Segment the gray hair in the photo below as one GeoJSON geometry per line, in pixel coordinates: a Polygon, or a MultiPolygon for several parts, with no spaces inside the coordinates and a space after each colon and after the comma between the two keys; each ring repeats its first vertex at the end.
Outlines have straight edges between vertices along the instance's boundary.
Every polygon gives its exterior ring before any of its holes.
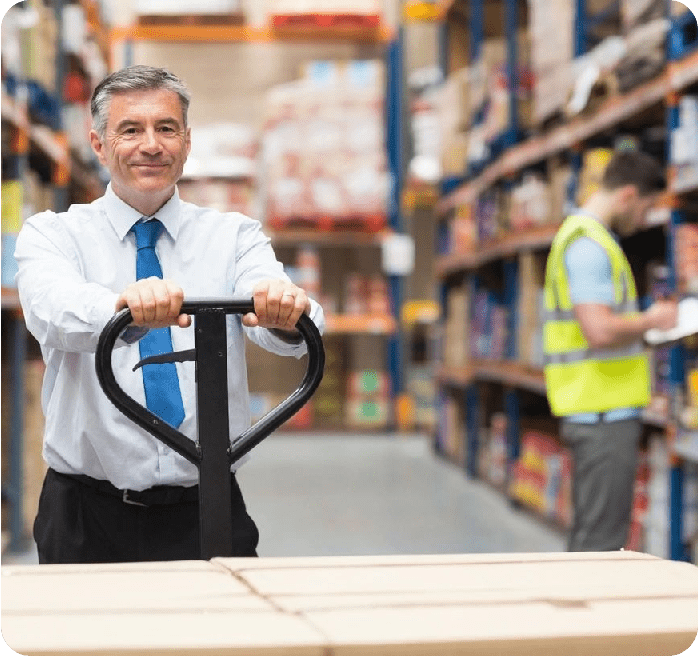
{"type": "Polygon", "coordinates": [[[184,82],[166,69],[140,65],[134,65],[117,71],[104,78],[94,90],[91,100],[91,111],[93,127],[101,140],[105,135],[111,97],[115,94],[133,91],[166,89],[175,93],[179,96],[183,116],[184,126],[187,126],[187,115],[191,96],[184,82]]]}

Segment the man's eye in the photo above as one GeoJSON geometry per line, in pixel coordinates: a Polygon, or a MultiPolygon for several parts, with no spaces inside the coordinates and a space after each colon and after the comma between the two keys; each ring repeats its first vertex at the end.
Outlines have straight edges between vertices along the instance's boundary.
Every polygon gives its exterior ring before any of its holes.
{"type": "Polygon", "coordinates": [[[133,128],[128,128],[124,130],[124,134],[131,135],[137,134],[135,133],[137,132],[136,128],[131,127],[133,128]]]}

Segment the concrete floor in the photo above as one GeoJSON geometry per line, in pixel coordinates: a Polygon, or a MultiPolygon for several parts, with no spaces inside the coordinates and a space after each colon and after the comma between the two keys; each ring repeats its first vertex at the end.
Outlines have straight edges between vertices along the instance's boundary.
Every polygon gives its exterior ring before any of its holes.
{"type": "MultiPolygon", "coordinates": [[[[468,480],[461,470],[434,455],[428,439],[422,436],[293,434],[273,435],[254,449],[248,462],[241,467],[238,476],[249,510],[260,530],[259,556],[296,556],[560,551],[564,549],[564,536],[540,523],[525,512],[517,511],[499,494],[480,482],[468,480]]],[[[35,548],[29,548],[24,554],[3,554],[2,564],[37,563],[35,548]]]]}
{"type": "Polygon", "coordinates": [[[428,439],[420,436],[305,435],[271,436],[252,452],[252,457],[237,474],[250,511],[260,530],[259,556],[346,555],[560,551],[564,549],[564,535],[546,527],[526,513],[514,510],[503,497],[484,484],[468,480],[462,471],[434,455],[428,439]]]}

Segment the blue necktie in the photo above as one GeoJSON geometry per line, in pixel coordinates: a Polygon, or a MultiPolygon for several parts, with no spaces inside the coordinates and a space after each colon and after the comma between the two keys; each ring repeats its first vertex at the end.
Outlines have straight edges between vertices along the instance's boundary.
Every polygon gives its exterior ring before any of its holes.
{"type": "MultiPolygon", "coordinates": [[[[178,427],[184,419],[184,410],[175,363],[145,364],[142,369],[147,408],[173,427],[178,427]]],[[[136,240],[137,252],[136,269],[137,279],[152,277],[163,278],[163,273],[155,249],[156,242],[163,229],[162,223],[156,219],[137,223],[132,227],[136,240]]],[[[150,356],[173,352],[170,327],[157,329],[151,329],[139,342],[140,355],[142,359],[150,356]]]]}

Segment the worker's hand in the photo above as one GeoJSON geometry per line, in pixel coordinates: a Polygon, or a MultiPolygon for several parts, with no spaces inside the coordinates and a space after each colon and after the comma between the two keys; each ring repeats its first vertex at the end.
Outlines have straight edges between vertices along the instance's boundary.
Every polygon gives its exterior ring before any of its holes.
{"type": "Polygon", "coordinates": [[[131,312],[134,324],[151,328],[160,328],[175,325],[185,328],[191,325],[191,316],[179,313],[184,297],[183,290],[174,282],[154,277],[149,277],[128,285],[117,300],[116,312],[127,307],[131,312]]]}
{"type": "Polygon", "coordinates": [[[310,311],[310,302],[304,290],[291,283],[280,280],[263,280],[254,287],[253,297],[255,312],[244,315],[242,319],[244,325],[249,327],[262,326],[260,327],[279,329],[297,334],[296,325],[301,315],[310,311]]]}
{"type": "Polygon", "coordinates": [[[676,326],[678,319],[678,306],[676,301],[667,299],[657,301],[646,310],[646,315],[651,328],[662,330],[670,330],[676,326]]]}

